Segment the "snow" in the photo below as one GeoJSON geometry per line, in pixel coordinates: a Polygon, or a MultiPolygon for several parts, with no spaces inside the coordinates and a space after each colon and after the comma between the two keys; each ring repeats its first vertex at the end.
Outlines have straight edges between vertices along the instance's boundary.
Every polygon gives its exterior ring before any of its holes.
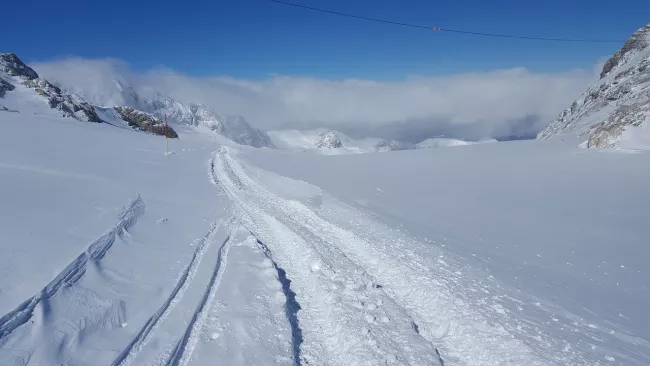
{"type": "MultiPolygon", "coordinates": [[[[515,357],[505,364],[530,364],[595,365],[606,364],[604,357],[609,353],[621,364],[647,364],[650,359],[649,326],[646,310],[650,305],[650,299],[647,295],[650,275],[644,259],[650,254],[647,247],[648,187],[650,176],[644,168],[650,161],[649,154],[609,154],[575,147],[573,142],[526,141],[468,146],[462,149],[420,150],[375,155],[319,156],[278,152],[264,154],[248,151],[237,158],[279,174],[311,184],[325,192],[317,215],[373,243],[370,249],[387,240],[386,248],[402,243],[416,256],[409,260],[388,249],[379,251],[380,259],[370,260],[370,272],[379,277],[397,268],[395,275],[383,280],[408,279],[390,288],[410,290],[409,279],[417,278],[420,287],[429,281],[421,281],[425,272],[419,268],[416,277],[407,277],[403,263],[416,261],[432,272],[445,270],[444,280],[452,289],[442,297],[449,303],[438,307],[407,304],[406,308],[430,310],[432,314],[423,313],[418,324],[421,329],[440,329],[434,344],[441,345],[442,355],[451,354],[459,364],[495,364],[502,357],[515,357]],[[503,354],[498,354],[500,326],[514,339],[521,341],[519,354],[511,347],[503,354]],[[483,338],[472,321],[480,321],[482,315],[497,330],[486,328],[483,338]],[[459,308],[458,304],[465,304],[477,314],[455,316],[448,308],[459,308]],[[465,321],[467,329],[475,329],[454,340],[452,329],[459,329],[465,321]],[[484,358],[472,358],[481,353],[467,344],[475,344],[492,352],[484,358]],[[444,308],[444,314],[435,314],[435,308],[444,308]],[[466,353],[456,353],[466,345],[466,353]],[[393,256],[403,260],[391,262],[393,256]]],[[[252,173],[261,183],[263,175],[252,173]]],[[[360,254],[373,251],[366,248],[360,254]]]]}
{"type": "Polygon", "coordinates": [[[622,133],[620,140],[617,145],[617,148],[631,150],[650,150],[650,114],[648,114],[643,122],[641,122],[640,126],[628,126],[622,133]]]}
{"type": "Polygon", "coordinates": [[[94,124],[53,116],[50,109],[43,109],[44,115],[35,115],[24,109],[32,103],[27,99],[17,113],[4,113],[0,116],[7,138],[0,147],[0,203],[0,231],[3,235],[0,250],[0,365],[21,364],[25,361],[44,364],[110,364],[136,333],[173,290],[176,281],[194,252],[193,243],[204,236],[227,207],[227,200],[217,194],[207,177],[206,163],[213,144],[202,136],[185,132],[183,141],[169,141],[177,155],[164,156],[164,139],[106,124],[94,124]],[[128,216],[134,201],[144,211],[126,226],[120,217],[128,216]],[[18,316],[28,299],[33,303],[18,316]],[[162,216],[168,221],[157,223],[162,216]]]}
{"type": "MultiPolygon", "coordinates": [[[[650,201],[650,154],[582,149],[572,140],[525,141],[470,145],[453,149],[422,149],[372,154],[320,155],[287,150],[256,149],[234,144],[194,126],[178,127],[179,139],[169,141],[171,154],[165,154],[165,139],[129,129],[107,108],[97,107],[98,114],[110,123],[90,123],[62,117],[29,89],[17,84],[0,102],[18,113],[0,112],[5,138],[0,149],[0,365],[90,365],[202,365],[217,362],[229,365],[595,365],[646,365],[650,363],[650,291],[647,238],[650,201]]],[[[628,148],[647,142],[638,131],[627,137],[628,148]]],[[[300,132],[287,139],[295,146],[310,139],[300,132]]]]}

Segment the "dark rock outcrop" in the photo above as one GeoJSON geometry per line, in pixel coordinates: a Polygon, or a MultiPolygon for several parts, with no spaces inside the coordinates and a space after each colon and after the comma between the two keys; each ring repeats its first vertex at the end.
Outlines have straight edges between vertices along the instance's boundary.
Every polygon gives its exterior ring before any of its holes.
{"type": "Polygon", "coordinates": [[[5,95],[6,91],[10,91],[14,90],[15,86],[12,84],[0,78],[0,98],[3,98],[5,95]]]}
{"type": "Polygon", "coordinates": [[[100,123],[102,121],[97,114],[93,106],[86,102],[78,96],[74,94],[69,94],[63,91],[58,87],[41,78],[37,78],[23,82],[25,85],[33,89],[38,94],[46,98],[49,106],[54,109],[60,110],[66,116],[89,122],[95,122],[100,123]]]}
{"type": "Polygon", "coordinates": [[[21,77],[28,80],[32,80],[38,78],[38,74],[32,69],[26,65],[18,58],[16,54],[12,53],[0,53],[0,70],[6,73],[11,76],[16,76],[21,77]]]}
{"type": "Polygon", "coordinates": [[[115,111],[120,115],[121,119],[127,122],[129,126],[135,129],[158,135],[164,136],[166,132],[168,138],[178,138],[178,134],[169,126],[165,127],[165,123],[152,115],[129,107],[121,107],[114,107],[115,111]]]}

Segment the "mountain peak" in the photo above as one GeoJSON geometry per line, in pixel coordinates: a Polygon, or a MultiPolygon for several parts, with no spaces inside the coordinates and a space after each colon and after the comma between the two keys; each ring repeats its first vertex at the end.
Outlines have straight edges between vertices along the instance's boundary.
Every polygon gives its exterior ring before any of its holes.
{"type": "Polygon", "coordinates": [[[342,148],[343,146],[341,141],[339,137],[335,132],[330,130],[322,134],[320,141],[316,145],[317,148],[323,149],[327,149],[342,148]]]}
{"type": "Polygon", "coordinates": [[[601,79],[608,75],[609,73],[620,65],[624,64],[629,59],[628,55],[638,52],[650,47],[650,24],[648,24],[634,32],[630,38],[625,43],[622,48],[617,51],[604,65],[600,75],[601,79]]]}
{"type": "Polygon", "coordinates": [[[11,76],[15,76],[22,77],[28,80],[32,80],[40,77],[35,71],[25,64],[18,57],[15,53],[0,53],[0,70],[11,76]]]}

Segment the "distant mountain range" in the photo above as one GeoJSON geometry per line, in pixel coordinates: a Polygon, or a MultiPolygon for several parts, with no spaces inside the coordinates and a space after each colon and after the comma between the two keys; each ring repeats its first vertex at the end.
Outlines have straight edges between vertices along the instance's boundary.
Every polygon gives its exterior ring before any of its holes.
{"type": "Polygon", "coordinates": [[[158,93],[148,98],[143,98],[129,85],[121,81],[115,81],[122,104],[105,106],[93,105],[89,103],[80,95],[66,91],[64,86],[53,83],[39,77],[38,73],[23,62],[14,53],[1,53],[0,59],[0,111],[9,112],[19,112],[36,99],[40,100],[50,108],[63,116],[73,118],[81,121],[114,123],[119,121],[134,129],[154,134],[162,135],[166,133],[171,138],[179,137],[172,126],[164,127],[165,118],[172,125],[196,126],[212,131],[236,143],[256,147],[274,147],[266,132],[251,127],[242,116],[222,115],[202,104],[185,104],[158,93]],[[14,93],[10,104],[5,96],[9,93],[14,93]]]}
{"type": "MultiPolygon", "coordinates": [[[[204,104],[184,103],[154,91],[144,96],[123,80],[114,80],[109,100],[119,105],[93,105],[85,100],[94,100],[92,92],[81,91],[72,85],[61,85],[44,79],[12,53],[2,53],[0,57],[0,112],[19,112],[27,105],[41,104],[61,115],[83,121],[112,123],[117,120],[134,129],[156,134],[172,133],[170,137],[178,136],[172,127],[168,131],[162,127],[165,119],[175,126],[193,126],[221,136],[237,144],[252,146],[296,150],[308,150],[326,154],[362,153],[469,145],[477,142],[446,138],[428,138],[416,144],[371,137],[354,139],[339,131],[322,128],[307,130],[285,130],[265,132],[251,126],[242,116],[220,114],[204,104]],[[16,95],[24,96],[21,102],[16,102],[16,95]],[[76,94],[68,91],[75,90],[76,94]]],[[[570,135],[584,137],[586,147],[609,148],[615,147],[638,149],[650,149],[650,23],[635,32],[625,43],[605,64],[600,75],[600,80],[590,87],[557,118],[537,135],[537,139],[550,139],[570,135]]]]}

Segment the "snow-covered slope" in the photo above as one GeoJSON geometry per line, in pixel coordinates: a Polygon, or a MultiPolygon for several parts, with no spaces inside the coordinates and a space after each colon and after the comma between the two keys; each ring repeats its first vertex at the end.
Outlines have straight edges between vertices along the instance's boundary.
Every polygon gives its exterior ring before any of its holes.
{"type": "MultiPolygon", "coordinates": [[[[460,148],[402,151],[389,154],[362,154],[327,157],[283,151],[224,153],[225,169],[221,172],[237,186],[225,187],[252,221],[248,224],[277,255],[276,261],[292,276],[316,262],[322,275],[308,285],[317,290],[298,287],[297,298],[303,308],[299,315],[306,341],[315,337],[308,309],[322,322],[340,323],[339,331],[348,346],[376,342],[380,350],[395,349],[383,337],[382,316],[400,320],[394,308],[364,307],[377,299],[370,289],[380,287],[390,298],[390,304],[407,310],[420,335],[439,350],[445,365],[646,365],[650,363],[650,293],[647,238],[650,201],[650,154],[604,154],[559,141],[520,141],[490,144],[477,144],[460,148]],[[319,318],[316,302],[348,303],[347,286],[337,282],[339,278],[362,281],[367,275],[368,283],[362,289],[358,315],[355,307],[319,318]],[[368,325],[354,323],[357,316],[368,316],[368,325]],[[361,334],[345,327],[362,328],[361,334]],[[620,181],[627,183],[621,192],[620,181]]],[[[419,340],[412,340],[412,353],[397,353],[397,364],[410,364],[406,355],[421,353],[419,340]]],[[[436,365],[436,357],[424,352],[430,361],[419,364],[436,365]]],[[[393,331],[404,334],[396,323],[393,331]]]]}
{"type": "Polygon", "coordinates": [[[336,154],[357,153],[380,152],[406,149],[405,145],[395,141],[391,141],[378,138],[369,137],[361,139],[355,139],[350,137],[339,131],[321,128],[310,130],[280,130],[267,132],[276,147],[280,149],[293,150],[310,150],[325,154],[336,154]]]}
{"type": "Polygon", "coordinates": [[[448,147],[459,146],[463,146],[468,145],[473,143],[464,140],[448,138],[429,138],[415,145],[417,149],[427,148],[448,147]]]}
{"type": "Polygon", "coordinates": [[[647,133],[649,129],[646,125],[650,122],[650,23],[636,31],[624,45],[604,65],[599,81],[591,87],[560,115],[559,118],[539,133],[538,138],[545,139],[568,133],[588,137],[588,147],[613,147],[650,149],[650,137],[647,133]]]}
{"type": "Polygon", "coordinates": [[[32,113],[50,116],[60,116],[73,118],[82,121],[101,123],[105,122],[117,126],[126,125],[135,130],[142,131],[158,135],[163,135],[167,132],[168,137],[177,138],[177,134],[172,127],[164,127],[164,122],[144,112],[127,107],[118,106],[111,108],[91,105],[78,95],[69,93],[54,85],[48,81],[39,77],[35,71],[26,65],[14,54],[0,54],[0,112],[32,113]]]}
{"type": "MultiPolygon", "coordinates": [[[[467,146],[463,148],[330,156],[275,149],[250,149],[228,142],[226,147],[191,126],[178,126],[183,139],[170,141],[171,154],[167,154],[159,137],[131,131],[126,125],[82,122],[62,116],[22,83],[6,93],[7,102],[23,91],[36,99],[22,98],[19,113],[0,112],[3,130],[9,137],[0,146],[0,365],[205,365],[217,361],[225,365],[385,365],[434,366],[551,365],[564,366],[649,365],[650,338],[647,229],[650,179],[648,154],[604,154],[558,141],[531,141],[467,146]]],[[[99,115],[111,120],[118,111],[113,108],[97,108],[99,115]]]]}

